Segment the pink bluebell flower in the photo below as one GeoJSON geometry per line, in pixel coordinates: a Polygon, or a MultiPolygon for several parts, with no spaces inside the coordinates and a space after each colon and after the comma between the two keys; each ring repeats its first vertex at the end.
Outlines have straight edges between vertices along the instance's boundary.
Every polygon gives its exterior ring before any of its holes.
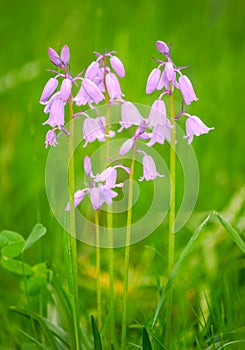
{"type": "Polygon", "coordinates": [[[46,149],[48,146],[53,146],[55,147],[58,143],[56,139],[56,135],[55,130],[51,129],[53,130],[49,130],[46,135],[45,145],[46,149]]]}
{"type": "Polygon", "coordinates": [[[186,105],[190,105],[192,101],[194,101],[198,100],[195,93],[191,82],[187,76],[185,75],[181,75],[179,78],[179,87],[183,97],[186,104],[186,105]]]}
{"type": "Polygon", "coordinates": [[[50,111],[48,120],[43,123],[43,125],[48,124],[52,127],[58,126],[56,127],[61,128],[63,125],[64,127],[64,107],[65,103],[59,97],[55,99],[54,99],[51,104],[49,109],[50,111]]]}
{"type": "Polygon", "coordinates": [[[110,137],[110,138],[115,136],[115,132],[110,130],[108,135],[106,135],[106,121],[105,117],[90,118],[89,116],[84,113],[87,116],[84,121],[83,126],[83,132],[85,143],[83,147],[86,147],[88,143],[94,142],[96,139],[101,142],[105,142],[106,140],[106,136],[110,137]]]}
{"type": "Polygon", "coordinates": [[[147,180],[145,181],[153,180],[157,177],[164,177],[164,175],[159,174],[157,171],[155,163],[153,159],[150,155],[148,155],[143,151],[138,151],[138,153],[142,153],[143,155],[142,161],[143,169],[143,173],[142,177],[139,178],[139,181],[147,180]]]}
{"type": "Polygon", "coordinates": [[[120,132],[124,129],[130,128],[133,125],[139,125],[143,118],[136,107],[135,107],[133,103],[129,102],[126,102],[122,104],[121,109],[121,119],[120,124],[121,126],[118,132],[120,132]]]}
{"type": "Polygon", "coordinates": [[[41,104],[45,104],[45,103],[51,96],[55,91],[58,85],[58,80],[55,78],[50,78],[46,84],[45,85],[42,93],[40,98],[40,102],[41,104]]]}
{"type": "Polygon", "coordinates": [[[165,55],[168,56],[170,55],[170,48],[165,42],[161,41],[157,41],[156,43],[156,47],[157,49],[160,53],[165,55]]]}
{"type": "Polygon", "coordinates": [[[110,59],[110,63],[113,69],[120,78],[121,76],[121,78],[125,77],[125,69],[123,64],[120,59],[116,56],[111,56],[110,59]]]}
{"type": "Polygon", "coordinates": [[[113,101],[114,99],[121,100],[122,100],[123,93],[122,95],[120,84],[115,74],[110,72],[109,71],[106,75],[106,85],[108,93],[110,97],[110,100],[113,101]]]}
{"type": "Polygon", "coordinates": [[[161,70],[158,68],[154,68],[150,74],[147,81],[146,88],[146,92],[147,94],[151,94],[157,88],[161,75],[161,70]]]}
{"type": "Polygon", "coordinates": [[[65,78],[62,82],[60,90],[60,96],[63,102],[67,102],[67,101],[69,98],[71,94],[72,88],[72,82],[69,78],[65,78]]]}
{"type": "Polygon", "coordinates": [[[199,117],[193,115],[193,116],[190,115],[186,113],[184,113],[182,114],[187,116],[186,123],[186,136],[184,136],[184,138],[188,138],[188,144],[190,144],[193,140],[194,135],[199,136],[202,134],[207,134],[209,131],[214,129],[214,127],[209,128],[203,123],[199,117]]]}
{"type": "MultiPolygon", "coordinates": [[[[90,198],[91,203],[94,210],[98,210],[104,203],[111,205],[113,199],[119,194],[113,190],[117,187],[121,187],[124,185],[121,183],[117,184],[116,181],[117,175],[117,171],[116,169],[120,167],[129,173],[130,171],[129,169],[119,164],[115,166],[111,166],[103,171],[103,172],[94,176],[92,172],[90,159],[87,155],[84,159],[84,170],[90,181],[90,186],[83,189],[77,190],[74,194],[74,207],[78,206],[87,194],[90,198]]],[[[65,210],[70,212],[70,202],[67,203],[65,210]]]]}

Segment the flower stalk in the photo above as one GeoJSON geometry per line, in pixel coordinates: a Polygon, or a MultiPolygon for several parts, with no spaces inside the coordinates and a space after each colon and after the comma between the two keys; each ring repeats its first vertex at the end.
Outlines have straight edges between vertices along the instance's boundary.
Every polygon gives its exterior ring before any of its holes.
{"type": "MultiPolygon", "coordinates": [[[[175,154],[176,148],[176,125],[174,108],[173,89],[172,82],[169,82],[169,87],[170,93],[169,97],[170,105],[170,120],[173,127],[171,129],[170,154],[170,181],[171,179],[170,188],[170,203],[169,220],[168,243],[168,275],[169,277],[174,267],[175,251],[175,233],[174,229],[175,215],[175,201],[176,179],[176,152],[175,154]]],[[[172,307],[173,291],[170,291],[168,299],[166,314],[166,344],[168,348],[171,324],[172,312],[172,307]]]]}
{"type": "Polygon", "coordinates": [[[134,147],[133,154],[130,171],[129,180],[128,205],[127,217],[126,236],[125,248],[124,265],[124,270],[123,293],[123,304],[122,319],[121,342],[121,349],[125,349],[126,343],[126,338],[127,316],[127,311],[128,283],[129,267],[130,253],[131,231],[132,214],[133,192],[133,183],[135,163],[136,153],[136,142],[134,142],[134,147]]]}
{"type": "Polygon", "coordinates": [[[94,211],[95,215],[95,219],[96,237],[96,280],[97,300],[97,309],[98,317],[97,315],[98,321],[98,328],[101,329],[102,323],[102,312],[101,293],[101,265],[100,246],[100,235],[99,222],[99,218],[98,211],[96,210],[94,211]]]}

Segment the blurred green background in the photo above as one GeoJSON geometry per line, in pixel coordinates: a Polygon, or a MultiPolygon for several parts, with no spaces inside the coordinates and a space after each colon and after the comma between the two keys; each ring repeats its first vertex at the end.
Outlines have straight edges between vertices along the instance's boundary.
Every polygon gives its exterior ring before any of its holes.
{"type": "MultiPolygon", "coordinates": [[[[127,100],[151,105],[156,95],[145,96],[145,85],[149,73],[155,65],[152,56],[159,56],[155,47],[156,40],[162,40],[168,43],[173,43],[172,56],[176,65],[189,65],[187,75],[191,78],[199,101],[192,104],[187,110],[191,113],[200,116],[208,126],[215,126],[215,131],[194,140],[193,144],[199,163],[201,177],[199,198],[196,207],[197,212],[223,209],[238,190],[244,186],[244,148],[245,144],[244,129],[245,124],[243,100],[244,88],[243,67],[245,60],[245,2],[238,0],[207,0],[193,1],[167,0],[81,1],[33,1],[0,0],[1,61],[0,68],[0,117],[1,121],[0,138],[0,230],[7,228],[18,231],[25,236],[37,221],[41,221],[48,229],[47,242],[47,251],[51,257],[61,239],[62,231],[51,215],[45,192],[45,167],[48,151],[44,147],[44,141],[47,128],[41,124],[46,119],[39,98],[44,85],[49,76],[46,70],[52,68],[46,50],[51,47],[59,51],[65,43],[70,46],[72,71],[78,73],[94,59],[93,51],[115,50],[125,65],[126,77],[120,81],[127,100]],[[50,236],[55,237],[50,245],[50,236]]],[[[10,275],[1,272],[1,283],[4,287],[10,275]]],[[[1,288],[0,296],[7,300],[10,295],[6,296],[1,288]]]]}
{"type": "Polygon", "coordinates": [[[210,126],[215,126],[215,131],[206,136],[194,140],[193,145],[199,160],[201,179],[197,210],[222,209],[230,198],[244,183],[244,139],[243,96],[244,90],[243,67],[245,56],[244,44],[245,4],[238,0],[173,1],[94,1],[21,1],[1,0],[0,5],[1,58],[0,73],[0,110],[1,122],[0,157],[1,163],[0,228],[7,228],[17,229],[23,232],[39,219],[45,224],[48,207],[45,194],[44,177],[45,162],[48,153],[43,144],[47,128],[41,125],[45,118],[42,107],[38,102],[43,86],[49,75],[45,70],[51,68],[46,50],[50,46],[58,50],[66,43],[70,46],[72,71],[77,72],[87,66],[93,58],[93,51],[116,50],[125,65],[126,76],[121,83],[127,99],[140,103],[151,104],[155,96],[145,96],[145,83],[151,69],[156,65],[151,58],[156,55],[155,40],[162,40],[173,44],[172,55],[176,65],[189,65],[188,74],[192,79],[199,101],[189,106],[188,111],[201,117],[210,126]]]}

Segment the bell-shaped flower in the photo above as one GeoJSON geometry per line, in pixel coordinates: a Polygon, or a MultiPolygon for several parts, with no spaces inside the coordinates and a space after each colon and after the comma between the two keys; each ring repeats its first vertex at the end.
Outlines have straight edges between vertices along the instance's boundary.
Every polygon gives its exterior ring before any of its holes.
{"type": "MultiPolygon", "coordinates": [[[[79,190],[74,193],[74,207],[76,208],[81,202],[85,196],[87,192],[88,189],[82,189],[84,190],[79,190]]],[[[66,206],[65,211],[70,211],[70,202],[68,202],[66,206]]]]}
{"type": "Polygon", "coordinates": [[[96,104],[97,104],[103,100],[104,100],[104,96],[100,90],[94,82],[89,79],[85,78],[84,78],[82,82],[82,86],[85,91],[91,100],[96,104]]]}
{"type": "Polygon", "coordinates": [[[88,67],[85,73],[85,78],[89,79],[93,81],[94,79],[97,75],[100,67],[98,62],[97,61],[93,61],[88,67]]]}
{"type": "Polygon", "coordinates": [[[169,62],[166,62],[165,67],[166,76],[169,82],[174,80],[176,74],[175,71],[173,64],[171,61],[167,61],[169,62]]]}
{"type": "Polygon", "coordinates": [[[64,46],[61,51],[61,60],[64,67],[65,68],[69,62],[70,58],[70,51],[68,45],[64,45],[64,46]]]}
{"type": "Polygon", "coordinates": [[[110,72],[106,74],[106,85],[108,93],[110,97],[110,99],[112,102],[115,98],[119,100],[122,100],[123,93],[122,95],[120,84],[115,74],[110,72]]]}
{"type": "Polygon", "coordinates": [[[45,145],[46,149],[48,146],[53,146],[55,147],[58,143],[56,139],[56,134],[54,130],[49,130],[46,135],[45,145]]]}
{"type": "Polygon", "coordinates": [[[55,78],[50,78],[46,84],[45,85],[42,93],[40,98],[40,102],[41,104],[45,104],[45,102],[49,99],[56,89],[58,85],[58,80],[55,78]]]}
{"type": "Polygon", "coordinates": [[[60,96],[63,102],[67,102],[67,101],[69,98],[71,94],[72,87],[72,83],[70,79],[69,78],[65,78],[62,82],[60,90],[60,96]]]}
{"type": "Polygon", "coordinates": [[[60,67],[61,65],[61,59],[57,52],[53,49],[52,48],[48,48],[48,53],[50,60],[55,66],[60,67]]]}
{"type": "Polygon", "coordinates": [[[106,140],[106,136],[104,131],[100,122],[101,121],[97,119],[100,117],[96,118],[85,118],[83,125],[83,133],[85,141],[85,143],[83,147],[86,147],[88,143],[93,142],[97,139],[100,141],[104,141],[106,140]]]}
{"type": "MultiPolygon", "coordinates": [[[[94,176],[92,172],[91,163],[90,159],[87,155],[84,160],[84,168],[86,175],[90,178],[91,182],[90,183],[90,187],[80,190],[76,191],[74,195],[74,206],[76,207],[83,199],[85,195],[89,195],[92,206],[94,210],[98,210],[102,205],[103,203],[107,203],[108,205],[112,205],[112,199],[116,197],[118,193],[112,190],[117,187],[121,187],[124,185],[121,183],[117,184],[116,181],[117,173],[116,168],[120,167],[129,173],[131,170],[119,164],[115,166],[111,166],[106,169],[101,173],[94,176]]],[[[66,212],[70,210],[70,202],[69,201],[65,208],[66,212]]]]}
{"type": "Polygon", "coordinates": [[[64,124],[64,103],[60,98],[56,98],[53,102],[50,108],[50,112],[48,120],[42,124],[48,124],[52,127],[58,126],[56,127],[61,128],[64,124]]]}
{"type": "Polygon", "coordinates": [[[162,125],[158,124],[154,126],[152,133],[152,137],[150,141],[146,144],[149,146],[151,146],[156,143],[163,144],[166,138],[168,142],[170,142],[171,136],[171,129],[172,127],[168,119],[166,117],[165,123],[162,125]]]}
{"type": "Polygon", "coordinates": [[[146,88],[146,92],[147,94],[151,94],[157,88],[161,75],[161,70],[158,68],[154,68],[150,74],[147,81],[146,88]]]}
{"type": "Polygon", "coordinates": [[[179,87],[183,97],[186,104],[186,105],[190,105],[192,101],[194,101],[198,100],[198,99],[195,93],[191,82],[187,76],[185,75],[181,75],[179,78],[179,87]]]}
{"type": "Polygon", "coordinates": [[[110,63],[113,69],[119,77],[123,78],[125,75],[125,71],[124,66],[123,64],[119,58],[115,56],[111,56],[110,59],[110,63]]]}
{"type": "Polygon", "coordinates": [[[118,132],[121,132],[125,127],[126,129],[134,125],[139,125],[143,118],[136,107],[135,107],[133,103],[129,102],[126,102],[122,104],[121,111],[121,119],[120,124],[121,126],[118,132]]]}
{"type": "Polygon", "coordinates": [[[44,113],[46,114],[50,113],[50,109],[53,103],[56,99],[60,99],[60,91],[59,91],[55,93],[54,93],[51,98],[47,101],[45,103],[46,105],[44,109],[44,113]]]}
{"type": "Polygon", "coordinates": [[[127,139],[122,145],[120,148],[119,153],[120,156],[124,156],[127,153],[133,148],[134,144],[135,141],[131,138],[132,139],[127,139]]]}
{"type": "Polygon", "coordinates": [[[162,41],[157,41],[156,43],[156,47],[158,51],[162,54],[166,54],[164,55],[169,56],[170,53],[170,49],[166,43],[162,41]]]}
{"type": "Polygon", "coordinates": [[[144,152],[143,151],[137,151],[144,154],[142,159],[143,171],[143,176],[139,178],[139,181],[143,181],[145,179],[146,181],[153,180],[158,176],[160,177],[164,177],[164,175],[162,175],[157,172],[155,163],[152,157],[144,152]]]}
{"type": "Polygon", "coordinates": [[[160,125],[164,125],[166,121],[166,108],[165,104],[163,100],[158,99],[154,101],[151,107],[148,119],[148,127],[151,128],[152,128],[159,124],[160,125]]]}
{"type": "Polygon", "coordinates": [[[201,120],[200,118],[196,116],[192,116],[187,114],[184,114],[188,116],[186,120],[186,136],[184,136],[184,138],[188,138],[188,144],[190,144],[193,140],[194,135],[199,136],[202,134],[207,134],[209,131],[215,129],[212,127],[210,128],[205,125],[201,120]]]}

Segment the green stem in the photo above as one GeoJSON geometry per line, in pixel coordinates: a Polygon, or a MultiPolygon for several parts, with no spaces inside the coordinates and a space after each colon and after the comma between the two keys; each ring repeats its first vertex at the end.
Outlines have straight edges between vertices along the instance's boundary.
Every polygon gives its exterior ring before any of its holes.
{"type": "MultiPolygon", "coordinates": [[[[175,195],[176,175],[176,171],[175,167],[176,163],[176,155],[175,150],[176,146],[176,127],[174,107],[174,103],[172,87],[172,83],[170,81],[169,88],[171,93],[170,96],[170,119],[173,126],[171,130],[170,155],[170,178],[171,182],[170,187],[170,205],[169,220],[168,243],[168,275],[169,277],[174,267],[175,253],[175,235],[174,231],[175,211],[175,195]]],[[[166,345],[168,348],[171,329],[172,309],[173,297],[173,293],[174,292],[170,291],[168,301],[166,313],[166,345]]]]}
{"type": "Polygon", "coordinates": [[[95,210],[95,216],[96,236],[96,279],[97,299],[98,319],[98,326],[99,330],[101,330],[102,324],[102,312],[101,293],[101,266],[100,259],[101,261],[100,252],[100,235],[99,222],[99,218],[98,211],[95,210]]]}
{"type": "MultiPolygon", "coordinates": [[[[109,243],[108,241],[110,247],[108,251],[109,277],[110,275],[109,284],[109,296],[110,314],[111,312],[110,321],[110,330],[112,343],[115,345],[116,341],[115,332],[115,303],[114,280],[114,250],[113,245],[114,247],[113,236],[113,215],[111,210],[112,208],[108,206],[107,215],[106,213],[107,222],[107,226],[109,229],[109,243]]],[[[110,111],[109,102],[110,100],[106,83],[106,71],[105,69],[104,78],[105,95],[106,109],[106,158],[110,158],[110,140],[109,136],[110,128],[110,111]]],[[[106,58],[104,58],[104,68],[106,65],[106,58]]]]}
{"type": "Polygon", "coordinates": [[[68,264],[69,264],[67,273],[70,275],[71,281],[69,285],[70,292],[72,304],[73,322],[74,330],[75,346],[75,350],[80,350],[79,339],[79,316],[78,308],[79,310],[78,293],[78,283],[77,260],[77,247],[76,234],[75,211],[74,204],[75,182],[75,175],[74,156],[73,152],[74,148],[74,129],[72,96],[69,99],[69,111],[70,127],[69,132],[70,132],[68,148],[70,149],[68,153],[70,157],[69,170],[69,192],[70,200],[69,225],[69,232],[66,240],[67,246],[66,245],[68,260],[68,264]]]}
{"type": "Polygon", "coordinates": [[[130,251],[131,231],[132,213],[133,191],[133,182],[135,162],[136,152],[136,143],[135,141],[133,155],[130,172],[129,181],[130,179],[129,185],[128,204],[127,221],[126,236],[125,249],[124,266],[124,270],[123,293],[123,302],[122,320],[121,343],[121,349],[124,350],[126,345],[126,337],[127,315],[127,308],[128,286],[128,279],[129,267],[130,251]]]}

